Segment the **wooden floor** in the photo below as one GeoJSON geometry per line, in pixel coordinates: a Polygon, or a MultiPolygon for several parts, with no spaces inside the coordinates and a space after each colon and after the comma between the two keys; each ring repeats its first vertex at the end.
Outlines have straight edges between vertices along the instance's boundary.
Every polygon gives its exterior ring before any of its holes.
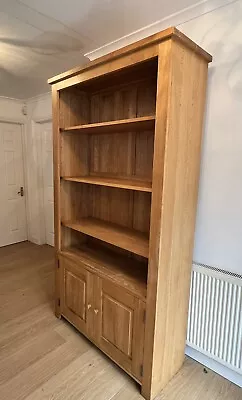
{"type": "MultiPolygon", "coordinates": [[[[139,386],[65,321],[56,319],[53,312],[53,286],[54,276],[53,249],[48,246],[39,246],[26,242],[0,249],[0,400],[18,400],[22,399],[35,400],[110,400],[143,400],[139,392],[139,386]]],[[[190,359],[186,359],[183,369],[179,372],[162,393],[158,396],[156,400],[242,400],[242,390],[221,377],[210,371],[205,375],[202,366],[190,359]]]]}

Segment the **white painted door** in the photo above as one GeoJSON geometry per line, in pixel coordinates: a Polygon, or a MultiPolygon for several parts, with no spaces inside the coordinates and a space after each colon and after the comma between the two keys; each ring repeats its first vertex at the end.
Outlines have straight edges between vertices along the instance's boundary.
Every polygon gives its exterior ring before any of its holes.
{"type": "Polygon", "coordinates": [[[27,239],[26,210],[25,197],[24,174],[23,148],[22,141],[22,128],[20,124],[4,123],[0,123],[0,246],[3,246],[23,241],[27,239]]]}
{"type": "Polygon", "coordinates": [[[47,244],[54,246],[54,214],[53,177],[53,165],[52,130],[52,122],[40,123],[41,130],[42,144],[42,154],[43,176],[43,181],[44,203],[44,207],[45,229],[45,240],[47,244]]]}

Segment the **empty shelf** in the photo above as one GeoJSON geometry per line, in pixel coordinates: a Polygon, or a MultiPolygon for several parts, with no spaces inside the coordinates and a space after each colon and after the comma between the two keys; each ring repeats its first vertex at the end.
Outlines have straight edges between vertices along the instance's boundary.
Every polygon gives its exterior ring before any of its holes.
{"type": "Polygon", "coordinates": [[[148,116],[146,117],[140,117],[121,120],[89,124],[85,124],[76,126],[72,126],[65,128],[61,129],[62,132],[77,132],[98,134],[99,133],[112,133],[136,131],[142,130],[142,131],[154,129],[155,125],[155,116],[148,116]]]}
{"type": "Polygon", "coordinates": [[[73,177],[69,176],[71,177],[62,177],[63,180],[69,181],[96,185],[105,186],[119,188],[147,192],[152,192],[152,189],[151,182],[140,181],[138,180],[114,178],[111,177],[109,178],[93,176],[73,177]]]}
{"type": "Polygon", "coordinates": [[[63,221],[62,224],[67,227],[72,229],[83,233],[108,243],[119,247],[134,253],[148,258],[149,246],[148,235],[135,230],[119,226],[119,225],[97,219],[95,218],[89,217],[87,218],[83,218],[78,221],[63,221]]]}

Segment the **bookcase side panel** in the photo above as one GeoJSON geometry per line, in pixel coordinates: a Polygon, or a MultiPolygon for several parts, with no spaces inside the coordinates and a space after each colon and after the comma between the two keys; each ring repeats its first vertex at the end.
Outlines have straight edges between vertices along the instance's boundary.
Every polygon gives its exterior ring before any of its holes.
{"type": "Polygon", "coordinates": [[[166,133],[168,128],[167,123],[169,117],[168,112],[168,104],[170,92],[171,80],[171,41],[166,41],[159,45],[158,71],[157,84],[156,113],[156,118],[154,144],[153,173],[152,182],[151,220],[150,225],[149,260],[147,290],[146,315],[145,332],[144,357],[144,366],[142,386],[142,395],[147,399],[151,397],[154,343],[154,339],[156,322],[157,292],[158,268],[160,251],[161,221],[161,209],[163,189],[163,177],[164,161],[166,133]]]}
{"type": "MultiPolygon", "coordinates": [[[[157,269],[157,287],[155,307],[155,319],[154,338],[152,358],[152,369],[150,380],[149,398],[153,398],[169,381],[181,367],[184,359],[190,280],[198,188],[201,142],[207,78],[207,61],[177,41],[171,41],[171,82],[169,94],[165,151],[162,201],[160,205],[161,209],[160,239],[157,269]]],[[[149,285],[148,287],[148,301],[149,299],[149,285]]]]}
{"type": "Polygon", "coordinates": [[[52,103],[53,125],[53,155],[54,169],[53,167],[54,175],[54,220],[55,242],[55,313],[57,317],[60,317],[60,305],[59,301],[60,297],[60,274],[59,267],[58,252],[61,246],[61,237],[60,214],[60,147],[59,124],[59,93],[56,89],[55,84],[52,87],[52,103]]]}

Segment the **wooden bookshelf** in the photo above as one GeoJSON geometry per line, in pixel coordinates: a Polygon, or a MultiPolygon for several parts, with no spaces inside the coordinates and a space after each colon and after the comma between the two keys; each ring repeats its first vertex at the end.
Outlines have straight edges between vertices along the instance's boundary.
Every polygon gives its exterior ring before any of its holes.
{"type": "Polygon", "coordinates": [[[143,181],[133,179],[126,179],[110,177],[109,178],[100,176],[86,176],[82,177],[62,177],[62,179],[66,181],[83,183],[101,186],[113,187],[125,189],[130,190],[140,191],[147,192],[152,192],[152,186],[151,182],[143,181]]]}
{"type": "Polygon", "coordinates": [[[57,317],[64,317],[139,383],[142,394],[147,400],[153,399],[177,372],[183,363],[185,346],[192,256],[199,174],[199,165],[208,65],[212,57],[174,27],[137,42],[92,62],[82,69],[78,68],[51,79],[53,98],[54,165],[56,276],[55,310],[57,317]]]}
{"type": "Polygon", "coordinates": [[[154,129],[155,123],[155,116],[145,116],[143,117],[131,118],[127,119],[111,121],[98,123],[78,125],[76,126],[69,126],[60,130],[63,132],[75,132],[91,134],[114,133],[120,132],[139,131],[151,130],[154,129]]]}
{"type": "Polygon", "coordinates": [[[95,218],[87,217],[89,218],[84,218],[78,221],[62,221],[62,225],[82,233],[86,234],[103,241],[108,243],[139,255],[144,257],[148,257],[149,245],[148,236],[143,233],[130,229],[112,223],[99,220],[95,218]]]}

